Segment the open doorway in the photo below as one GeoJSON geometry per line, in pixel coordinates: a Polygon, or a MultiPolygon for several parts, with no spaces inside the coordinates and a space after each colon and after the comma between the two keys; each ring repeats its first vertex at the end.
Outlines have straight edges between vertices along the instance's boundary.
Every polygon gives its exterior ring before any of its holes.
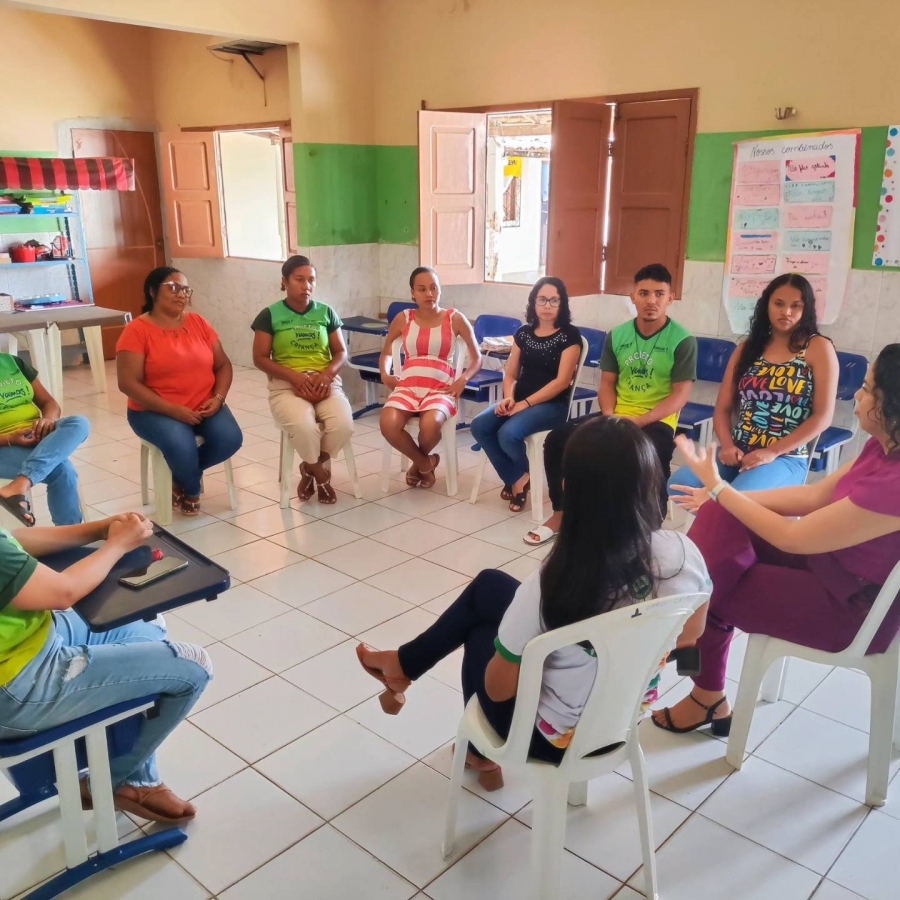
{"type": "Polygon", "coordinates": [[[485,251],[485,281],[531,284],[546,273],[552,111],[548,109],[492,114],[487,117],[486,214],[485,251]]]}

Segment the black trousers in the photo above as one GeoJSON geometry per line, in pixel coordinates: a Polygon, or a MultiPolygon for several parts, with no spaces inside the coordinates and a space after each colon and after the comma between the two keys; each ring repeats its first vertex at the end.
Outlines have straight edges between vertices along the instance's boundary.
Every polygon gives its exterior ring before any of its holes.
{"type": "MultiPolygon", "coordinates": [[[[563,489],[563,478],[562,467],[565,447],[573,432],[583,423],[591,419],[601,417],[603,413],[594,413],[570,421],[550,432],[545,441],[544,448],[544,464],[552,507],[555,512],[562,511],[563,489]]],[[[666,484],[671,473],[671,462],[674,452],[674,431],[670,426],[662,422],[656,422],[646,426],[642,430],[653,444],[660,461],[663,473],[663,481],[661,486],[660,499],[663,517],[669,504],[666,484]]]]}
{"type": "MultiPolygon", "coordinates": [[[[462,684],[465,703],[475,694],[487,719],[501,737],[508,737],[515,706],[515,697],[499,703],[491,699],[485,691],[485,675],[487,667],[495,652],[494,640],[497,636],[500,623],[520,583],[507,574],[497,570],[483,570],[468,586],[451,606],[421,635],[398,648],[399,659],[404,672],[411,680],[416,680],[459,647],[463,645],[462,684]]],[[[533,758],[554,763],[560,762],[565,752],[553,746],[534,728],[529,755],[533,758]]]]}

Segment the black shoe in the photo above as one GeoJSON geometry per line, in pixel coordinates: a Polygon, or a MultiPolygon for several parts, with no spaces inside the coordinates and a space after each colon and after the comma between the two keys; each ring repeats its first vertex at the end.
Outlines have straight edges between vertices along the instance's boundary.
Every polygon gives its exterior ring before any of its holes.
{"type": "Polygon", "coordinates": [[[662,709],[667,725],[660,724],[655,717],[651,716],[652,723],[663,730],[679,734],[688,733],[710,725],[712,734],[717,737],[727,737],[730,733],[733,715],[716,719],[714,717],[715,711],[728,699],[724,697],[711,706],[707,706],[695,698],[691,692],[690,698],[707,713],[705,719],[694,725],[687,727],[675,727],[672,721],[669,707],[662,709]]]}

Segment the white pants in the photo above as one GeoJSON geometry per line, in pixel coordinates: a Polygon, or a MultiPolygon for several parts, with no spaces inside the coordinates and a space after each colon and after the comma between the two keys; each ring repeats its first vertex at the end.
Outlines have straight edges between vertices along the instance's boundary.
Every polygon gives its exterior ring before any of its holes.
{"type": "Polygon", "coordinates": [[[318,402],[314,403],[297,396],[287,382],[274,379],[269,382],[269,405],[274,419],[287,434],[295,450],[304,462],[316,464],[323,452],[333,458],[350,439],[353,433],[352,409],[342,390],[340,379],[335,379],[329,396],[318,402]]]}

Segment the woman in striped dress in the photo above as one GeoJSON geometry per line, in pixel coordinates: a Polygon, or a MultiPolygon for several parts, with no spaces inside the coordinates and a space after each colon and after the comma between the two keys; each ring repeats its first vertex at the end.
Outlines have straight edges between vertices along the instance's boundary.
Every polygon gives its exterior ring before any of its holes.
{"type": "Polygon", "coordinates": [[[460,396],[470,378],[480,370],[482,362],[472,327],[466,317],[458,311],[442,309],[440,305],[441,288],[437,274],[431,268],[419,267],[410,276],[411,295],[418,308],[396,315],[390,325],[380,359],[381,380],[392,391],[381,413],[380,427],[385,440],[412,461],[405,480],[411,486],[431,487],[436,481],[435,471],[441,458],[431,452],[440,442],[442,424],[456,413],[460,396]],[[398,378],[387,371],[394,341],[401,337],[403,341],[404,364],[398,378]],[[459,379],[455,378],[454,352],[457,336],[465,343],[468,354],[468,365],[459,379]],[[419,415],[418,443],[406,430],[406,424],[413,415],[419,415]]]}

